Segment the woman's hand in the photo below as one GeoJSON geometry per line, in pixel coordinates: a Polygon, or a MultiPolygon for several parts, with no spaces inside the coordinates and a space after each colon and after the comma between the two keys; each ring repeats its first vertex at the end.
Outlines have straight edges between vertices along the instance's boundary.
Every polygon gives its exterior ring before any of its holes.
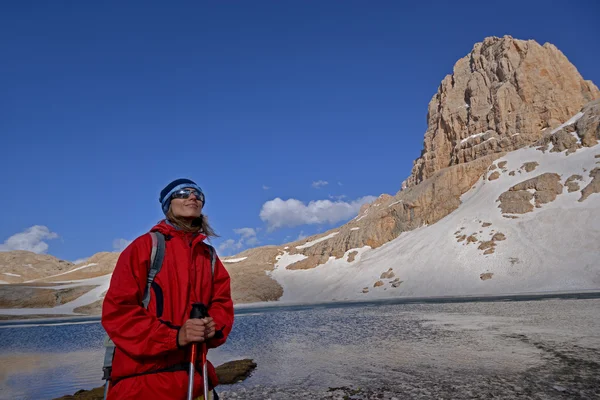
{"type": "Polygon", "coordinates": [[[202,320],[206,321],[205,322],[205,339],[209,339],[215,336],[215,324],[212,318],[208,317],[202,320]]]}
{"type": "Polygon", "coordinates": [[[178,336],[177,340],[180,347],[183,347],[191,343],[196,342],[200,342],[204,341],[206,334],[205,319],[188,319],[183,325],[180,330],[178,336]]]}
{"type": "Polygon", "coordinates": [[[208,317],[203,319],[188,319],[180,329],[177,340],[180,347],[183,347],[194,342],[202,342],[215,336],[215,324],[212,318],[208,317]]]}

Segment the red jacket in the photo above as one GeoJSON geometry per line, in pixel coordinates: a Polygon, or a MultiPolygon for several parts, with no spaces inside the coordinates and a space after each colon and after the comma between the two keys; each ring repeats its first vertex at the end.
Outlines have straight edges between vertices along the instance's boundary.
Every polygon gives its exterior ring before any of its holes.
{"type": "MultiPolygon", "coordinates": [[[[177,229],[163,221],[151,229],[163,233],[167,238],[163,264],[152,285],[151,299],[147,310],[141,306],[149,270],[152,245],[151,235],[146,234],[135,239],[120,255],[112,276],[110,285],[103,302],[101,324],[116,345],[111,376],[112,382],[107,399],[186,399],[188,380],[188,369],[172,372],[149,372],[182,363],[189,365],[189,346],[178,348],[177,337],[179,329],[189,317],[192,303],[200,302],[208,306],[208,312],[215,322],[216,336],[206,342],[209,349],[224,344],[233,326],[234,314],[230,288],[230,276],[218,257],[214,271],[214,278],[211,285],[211,259],[208,247],[204,242],[205,236],[189,234],[177,229]]],[[[200,360],[199,354],[195,377],[194,398],[203,393],[200,360]]],[[[214,367],[209,361],[208,370],[210,389],[218,384],[214,367]]]]}

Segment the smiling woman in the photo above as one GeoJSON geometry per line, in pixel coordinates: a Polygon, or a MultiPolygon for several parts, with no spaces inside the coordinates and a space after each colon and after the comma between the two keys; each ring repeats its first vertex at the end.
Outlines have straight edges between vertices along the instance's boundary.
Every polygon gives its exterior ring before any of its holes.
{"type": "Polygon", "coordinates": [[[185,398],[186,392],[194,397],[213,389],[218,383],[214,366],[209,362],[205,362],[208,349],[216,348],[225,343],[233,324],[233,308],[229,275],[211,246],[203,241],[215,233],[202,213],[205,202],[204,192],[196,183],[188,179],[177,179],[166,186],[160,193],[159,201],[166,218],[145,234],[135,239],[121,254],[114,270],[102,309],[102,325],[115,346],[113,357],[107,351],[107,360],[113,360],[106,366],[108,399],[150,397],[156,399],[185,398]],[[198,366],[195,348],[195,343],[202,343],[202,364],[198,366]],[[197,318],[191,318],[191,311],[202,306],[208,311],[197,318]],[[191,363],[199,372],[206,368],[202,375],[187,370],[191,363]],[[155,264],[156,259],[162,260],[155,264]]]}
{"type": "Polygon", "coordinates": [[[213,229],[208,223],[206,216],[201,213],[205,203],[205,197],[203,192],[200,187],[190,180],[184,179],[178,179],[169,184],[161,193],[160,201],[168,220],[178,228],[187,232],[200,232],[209,237],[217,236],[213,229]]]}

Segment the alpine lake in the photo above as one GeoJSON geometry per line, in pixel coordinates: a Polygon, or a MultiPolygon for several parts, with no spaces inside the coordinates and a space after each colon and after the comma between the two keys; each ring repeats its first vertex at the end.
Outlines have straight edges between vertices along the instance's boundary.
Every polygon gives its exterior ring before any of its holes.
{"type": "MultiPolygon", "coordinates": [[[[236,308],[234,327],[225,345],[209,352],[208,358],[216,366],[232,360],[251,359],[258,365],[248,378],[237,383],[217,386],[220,399],[516,399],[600,399],[600,292],[574,294],[389,300],[383,301],[236,308]]],[[[0,322],[0,399],[51,399],[102,386],[103,342],[104,333],[98,317],[77,317],[66,319],[24,320],[7,320],[0,322]]]]}

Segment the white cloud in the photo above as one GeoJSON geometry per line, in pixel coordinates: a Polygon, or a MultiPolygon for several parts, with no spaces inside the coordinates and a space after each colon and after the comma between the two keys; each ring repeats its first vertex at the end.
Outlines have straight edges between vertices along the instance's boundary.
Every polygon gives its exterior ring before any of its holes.
{"type": "Polygon", "coordinates": [[[262,186],[263,190],[268,190],[271,188],[268,186],[264,185],[262,186]]]}
{"type": "Polygon", "coordinates": [[[239,250],[246,246],[251,246],[255,245],[259,243],[257,236],[257,230],[253,228],[246,227],[242,228],[238,228],[233,230],[235,234],[240,235],[239,240],[229,239],[223,242],[218,248],[219,252],[226,252],[230,250],[239,250]]]}
{"type": "Polygon", "coordinates": [[[283,200],[279,198],[265,202],[260,212],[260,218],[267,223],[269,232],[270,231],[283,227],[293,227],[301,225],[310,224],[335,223],[352,217],[357,215],[362,205],[373,201],[377,198],[374,196],[366,196],[350,202],[323,200],[312,201],[306,204],[296,199],[283,200]]]}
{"type": "Polygon", "coordinates": [[[328,185],[328,182],[326,181],[320,180],[312,183],[312,187],[317,189],[322,187],[328,185]]]}
{"type": "Polygon", "coordinates": [[[296,240],[301,240],[307,237],[306,233],[305,235],[303,231],[300,231],[300,232],[296,240]]]}
{"type": "Polygon", "coordinates": [[[86,257],[88,258],[81,258],[74,261],[72,261],[72,263],[78,265],[76,264],[81,264],[87,262],[87,259],[88,261],[90,257],[86,257]]]}
{"type": "Polygon", "coordinates": [[[22,232],[15,234],[7,239],[3,244],[0,244],[0,251],[23,250],[29,251],[40,254],[47,252],[49,245],[44,241],[46,240],[59,238],[58,234],[50,231],[48,227],[45,226],[35,225],[22,232]]]}
{"type": "Polygon", "coordinates": [[[239,229],[234,229],[234,232],[242,236],[242,238],[247,238],[251,237],[256,236],[256,232],[255,229],[251,228],[237,228],[239,229]]]}
{"type": "Polygon", "coordinates": [[[346,198],[348,196],[344,195],[331,195],[330,193],[329,197],[330,199],[337,200],[342,200],[346,198]]]}
{"type": "Polygon", "coordinates": [[[118,252],[123,251],[128,245],[132,243],[132,241],[126,239],[120,238],[113,240],[113,249],[118,252]]]}
{"type": "Polygon", "coordinates": [[[224,242],[218,247],[219,252],[225,252],[231,249],[237,249],[241,248],[241,247],[240,243],[232,239],[229,239],[224,242]]]}

